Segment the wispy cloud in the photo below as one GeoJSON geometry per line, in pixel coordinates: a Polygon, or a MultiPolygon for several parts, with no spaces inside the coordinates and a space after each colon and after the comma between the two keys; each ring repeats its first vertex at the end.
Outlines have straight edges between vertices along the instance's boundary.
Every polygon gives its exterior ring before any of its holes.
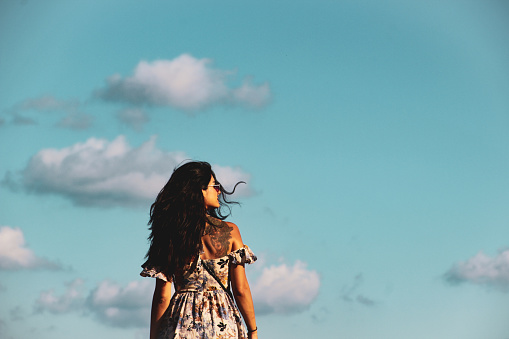
{"type": "MultiPolygon", "coordinates": [[[[9,172],[4,176],[3,185],[14,190],[21,188],[28,192],[39,194],[54,194],[66,197],[78,205],[107,207],[116,206],[145,206],[154,200],[157,194],[164,185],[175,167],[190,157],[182,152],[166,152],[156,148],[156,137],[151,138],[138,147],[131,147],[124,136],[119,136],[111,141],[101,139],[91,138],[83,143],[79,143],[60,149],[44,149],[32,156],[26,167],[17,176],[9,172]]],[[[243,180],[249,179],[249,175],[239,168],[222,167],[218,166],[217,172],[220,180],[226,187],[231,187],[233,182],[238,179],[243,180]]],[[[246,188],[242,188],[239,192],[247,195],[251,192],[246,188]]]]}
{"type": "Polygon", "coordinates": [[[364,295],[359,293],[358,291],[363,283],[364,279],[362,273],[358,273],[354,278],[352,283],[348,285],[343,286],[341,294],[341,298],[342,300],[350,303],[355,302],[365,306],[374,306],[378,303],[376,301],[364,295]]]}
{"type": "Polygon", "coordinates": [[[267,82],[261,85],[253,85],[251,79],[246,79],[239,88],[229,88],[227,81],[235,72],[211,68],[211,59],[198,59],[188,54],[183,54],[172,60],[158,60],[151,62],[141,61],[135,68],[132,76],[125,78],[118,74],[112,76],[107,79],[107,85],[94,94],[105,101],[121,102],[136,105],[145,105],[168,106],[190,112],[202,110],[210,106],[220,104],[239,104],[254,107],[264,106],[270,100],[270,88],[267,82]]]}
{"type": "Polygon", "coordinates": [[[284,314],[297,313],[308,309],[317,296],[320,288],[320,276],[316,271],[307,269],[306,263],[297,260],[293,266],[287,266],[286,264],[276,265],[264,268],[262,273],[258,279],[251,286],[256,312],[260,314],[280,313],[284,314]]]}
{"type": "Polygon", "coordinates": [[[60,100],[50,95],[27,99],[17,104],[11,108],[10,112],[18,112],[31,110],[47,112],[57,112],[76,113],[78,110],[80,105],[78,101],[74,100],[60,100]]]}
{"type": "Polygon", "coordinates": [[[11,122],[16,125],[36,125],[38,124],[36,120],[32,118],[17,114],[15,115],[14,115],[11,122]]]}
{"type": "Polygon", "coordinates": [[[495,257],[491,257],[482,252],[482,251],[465,261],[454,264],[444,275],[444,279],[451,284],[456,284],[466,282],[493,287],[506,292],[509,292],[509,249],[506,249],[499,252],[495,257]]]}
{"type": "Polygon", "coordinates": [[[20,228],[14,228],[7,226],[0,226],[0,270],[10,270],[33,269],[62,269],[61,265],[43,258],[36,256],[34,252],[26,246],[24,235],[20,228]]]}
{"type": "Polygon", "coordinates": [[[70,114],[62,118],[56,125],[57,127],[66,128],[77,130],[81,130],[86,129],[92,126],[93,121],[93,117],[88,114],[78,113],[75,114],[70,114]]]}
{"type": "Polygon", "coordinates": [[[21,306],[16,306],[9,311],[9,317],[11,321],[22,321],[26,318],[26,314],[24,310],[21,306]]]}
{"type": "MultiPolygon", "coordinates": [[[[2,338],[7,337],[7,334],[6,325],[5,321],[0,318],[0,335],[2,335],[2,338]]],[[[10,338],[12,338],[11,336],[10,338]]]]}
{"type": "Polygon", "coordinates": [[[56,113],[64,116],[55,125],[62,128],[79,129],[86,129],[92,125],[93,117],[90,115],[82,112],[82,104],[76,100],[61,100],[49,95],[33,98],[29,98],[16,104],[5,112],[12,116],[11,123],[18,125],[32,125],[37,124],[37,120],[29,114],[33,112],[46,113],[56,113]]]}
{"type": "Polygon", "coordinates": [[[116,117],[121,123],[126,125],[132,128],[137,131],[142,131],[143,125],[147,123],[150,119],[148,114],[144,110],[140,108],[134,108],[130,107],[132,108],[127,108],[122,110],[117,113],[116,117]]]}

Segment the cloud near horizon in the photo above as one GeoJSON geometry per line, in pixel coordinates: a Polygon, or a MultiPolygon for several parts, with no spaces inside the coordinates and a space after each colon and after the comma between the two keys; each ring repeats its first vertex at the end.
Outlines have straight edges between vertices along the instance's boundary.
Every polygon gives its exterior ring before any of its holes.
{"type": "MultiPolygon", "coordinates": [[[[91,315],[100,322],[111,327],[128,328],[144,328],[149,327],[151,302],[154,286],[154,279],[145,279],[132,281],[123,286],[113,281],[107,279],[100,282],[93,289],[86,293],[82,292],[83,280],[79,278],[67,283],[65,291],[60,295],[55,294],[53,289],[41,292],[34,306],[34,310],[38,313],[48,312],[56,315],[68,313],[77,313],[85,315],[91,315]]],[[[317,272],[306,268],[306,264],[297,260],[292,267],[285,264],[265,267],[260,277],[251,286],[256,313],[260,315],[265,315],[274,313],[285,314],[293,314],[307,310],[318,294],[320,285],[320,278],[317,272]]]]}
{"type": "Polygon", "coordinates": [[[264,315],[274,313],[287,314],[298,313],[308,309],[317,296],[320,288],[320,276],[316,271],[307,269],[307,264],[301,261],[297,260],[292,267],[285,264],[268,266],[264,268],[262,273],[251,287],[255,309],[257,314],[264,315]]]}
{"type": "MultiPolygon", "coordinates": [[[[155,135],[138,147],[131,147],[124,136],[121,135],[111,141],[105,139],[89,138],[85,143],[79,143],[60,149],[44,149],[32,156],[27,165],[20,173],[20,177],[15,177],[11,173],[7,173],[3,181],[4,185],[14,190],[20,187],[26,191],[37,194],[53,194],[62,196],[69,199],[77,205],[106,207],[119,206],[145,206],[153,201],[170,176],[175,167],[191,157],[182,152],[165,152],[156,147],[155,135]]],[[[234,183],[240,180],[248,181],[251,176],[238,167],[217,166],[213,164],[217,177],[226,188],[232,188],[234,183]]],[[[238,191],[238,195],[249,195],[252,191],[243,184],[238,191]]]]}
{"type": "Polygon", "coordinates": [[[78,313],[85,315],[91,315],[99,321],[109,326],[114,327],[130,328],[135,327],[149,327],[151,300],[154,286],[154,282],[148,279],[135,281],[129,283],[124,287],[114,282],[107,280],[101,282],[91,291],[85,295],[82,290],[83,280],[78,278],[73,281],[66,284],[66,290],[60,295],[56,295],[53,289],[41,292],[35,303],[34,308],[35,312],[40,313],[48,312],[53,314],[78,313]]]}
{"type": "Polygon", "coordinates": [[[95,96],[107,101],[126,103],[133,105],[144,105],[167,106],[189,112],[199,111],[211,106],[220,104],[241,105],[257,108],[266,105],[270,99],[270,88],[267,82],[261,85],[253,85],[250,79],[245,79],[242,85],[237,88],[230,88],[227,83],[228,78],[232,76],[234,72],[210,68],[212,61],[208,59],[198,59],[188,54],[183,54],[171,60],[140,61],[133,71],[133,75],[125,78],[118,74],[108,77],[106,86],[96,92],[95,96]]]}
{"type": "Polygon", "coordinates": [[[154,282],[147,279],[139,281],[129,282],[125,288],[118,284],[107,280],[103,281],[92,291],[87,299],[87,308],[94,313],[97,318],[102,322],[113,327],[144,327],[149,325],[150,315],[151,299],[154,288],[154,282]]]}
{"type": "Polygon", "coordinates": [[[489,286],[501,290],[505,292],[509,292],[509,249],[500,251],[495,257],[490,257],[481,251],[474,256],[465,261],[454,264],[444,275],[444,279],[451,284],[457,284],[465,282],[469,282],[475,284],[489,286]]]}
{"type": "Polygon", "coordinates": [[[83,280],[78,278],[66,284],[66,290],[63,295],[59,296],[55,295],[54,289],[41,292],[38,299],[36,301],[34,309],[36,313],[41,313],[45,311],[55,314],[61,314],[76,310],[81,309],[84,301],[82,292],[83,280]]]}
{"type": "Polygon", "coordinates": [[[62,269],[61,265],[43,258],[36,256],[34,252],[26,246],[24,235],[20,228],[14,228],[7,226],[0,226],[0,270],[10,270],[33,269],[48,269],[55,270],[62,269]]]}

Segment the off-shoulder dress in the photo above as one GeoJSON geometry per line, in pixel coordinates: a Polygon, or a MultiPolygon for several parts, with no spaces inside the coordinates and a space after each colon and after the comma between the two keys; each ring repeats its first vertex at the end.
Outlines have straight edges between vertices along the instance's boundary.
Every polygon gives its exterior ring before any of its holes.
{"type": "Polygon", "coordinates": [[[145,277],[152,277],[161,279],[168,282],[173,281],[175,288],[175,292],[166,311],[163,316],[157,339],[164,339],[176,338],[181,339],[247,339],[247,330],[241,319],[241,315],[235,303],[211,274],[203,266],[207,266],[220,280],[223,286],[229,286],[229,265],[250,264],[258,259],[246,244],[244,247],[231,252],[223,257],[215,259],[201,259],[200,257],[188,266],[176,271],[172,278],[168,278],[158,267],[152,267],[146,263],[142,266],[144,270],[139,274],[145,277]]]}

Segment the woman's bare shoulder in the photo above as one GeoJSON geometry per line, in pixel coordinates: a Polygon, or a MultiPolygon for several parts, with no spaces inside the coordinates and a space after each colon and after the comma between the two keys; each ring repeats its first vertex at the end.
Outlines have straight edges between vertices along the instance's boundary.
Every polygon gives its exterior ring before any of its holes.
{"type": "Polygon", "coordinates": [[[231,227],[232,229],[233,227],[233,231],[237,231],[238,233],[239,229],[238,227],[235,223],[231,222],[225,222],[227,226],[231,227]]]}
{"type": "Polygon", "coordinates": [[[232,246],[231,250],[233,251],[243,247],[242,237],[241,236],[240,231],[238,227],[235,223],[230,222],[226,222],[226,223],[231,230],[232,246]]]}

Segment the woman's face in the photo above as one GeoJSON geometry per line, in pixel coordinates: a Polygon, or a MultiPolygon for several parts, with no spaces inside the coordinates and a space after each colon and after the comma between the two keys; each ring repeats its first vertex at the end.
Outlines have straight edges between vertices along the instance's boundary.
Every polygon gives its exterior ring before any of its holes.
{"type": "Polygon", "coordinates": [[[205,205],[207,209],[212,208],[219,208],[220,206],[219,202],[218,197],[220,193],[219,186],[216,182],[213,176],[211,176],[211,179],[206,189],[201,191],[203,192],[205,205]],[[216,186],[213,185],[218,185],[216,186]]]}

